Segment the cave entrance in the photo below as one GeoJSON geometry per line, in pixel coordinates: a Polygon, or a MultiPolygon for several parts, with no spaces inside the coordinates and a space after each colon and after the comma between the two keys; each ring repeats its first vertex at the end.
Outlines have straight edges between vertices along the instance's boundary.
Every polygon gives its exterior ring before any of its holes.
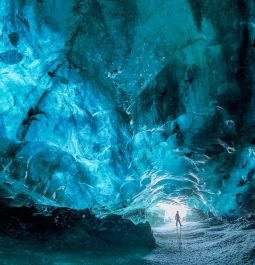
{"type": "Polygon", "coordinates": [[[185,221],[186,217],[190,212],[190,210],[185,204],[178,202],[158,202],[158,203],[151,207],[147,210],[147,219],[151,225],[152,226],[157,227],[155,226],[167,225],[171,226],[175,225],[175,215],[178,210],[181,217],[181,219],[185,221]]]}

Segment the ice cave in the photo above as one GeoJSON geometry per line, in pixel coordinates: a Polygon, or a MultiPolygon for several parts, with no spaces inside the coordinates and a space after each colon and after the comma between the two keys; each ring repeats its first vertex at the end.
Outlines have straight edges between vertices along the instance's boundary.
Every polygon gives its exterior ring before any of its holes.
{"type": "Polygon", "coordinates": [[[0,0],[0,231],[0,265],[228,265],[255,265],[255,0],[0,0]]]}

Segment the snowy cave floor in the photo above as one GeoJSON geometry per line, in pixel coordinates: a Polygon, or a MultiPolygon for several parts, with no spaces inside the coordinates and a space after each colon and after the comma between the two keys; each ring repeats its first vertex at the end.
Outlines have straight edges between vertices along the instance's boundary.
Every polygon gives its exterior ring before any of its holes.
{"type": "Polygon", "coordinates": [[[209,223],[200,223],[184,223],[183,227],[177,230],[176,227],[170,227],[166,226],[154,229],[154,233],[158,246],[154,251],[145,258],[146,260],[145,264],[171,265],[173,264],[178,265],[185,264],[189,265],[222,264],[255,264],[255,229],[247,229],[247,226],[236,224],[222,224],[212,225],[209,223]]]}
{"type": "Polygon", "coordinates": [[[65,251],[49,251],[34,245],[29,242],[29,237],[27,243],[22,242],[6,237],[0,237],[0,265],[93,265],[112,265],[116,264],[131,265],[169,265],[173,264],[177,265],[181,264],[185,265],[226,264],[255,264],[255,233],[254,224],[243,224],[237,223],[233,224],[213,224],[206,222],[185,223],[181,229],[177,230],[176,227],[167,225],[159,227],[153,229],[157,244],[156,248],[150,252],[146,251],[142,251],[136,252],[135,248],[128,251],[121,251],[120,249],[99,251],[98,252],[77,250],[77,252],[65,251]]]}

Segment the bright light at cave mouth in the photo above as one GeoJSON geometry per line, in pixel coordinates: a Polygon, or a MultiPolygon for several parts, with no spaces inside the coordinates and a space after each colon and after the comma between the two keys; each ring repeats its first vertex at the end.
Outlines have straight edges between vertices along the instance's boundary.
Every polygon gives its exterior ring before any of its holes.
{"type": "Polygon", "coordinates": [[[187,216],[189,209],[185,205],[180,203],[176,204],[164,203],[158,203],[157,206],[165,212],[165,218],[166,222],[168,220],[174,221],[175,219],[175,215],[178,210],[179,212],[179,213],[182,219],[183,218],[187,216]]]}

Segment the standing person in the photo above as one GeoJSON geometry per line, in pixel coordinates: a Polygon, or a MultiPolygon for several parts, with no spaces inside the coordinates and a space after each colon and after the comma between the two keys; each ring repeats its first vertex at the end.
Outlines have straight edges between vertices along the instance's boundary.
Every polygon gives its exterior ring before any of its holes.
{"type": "Polygon", "coordinates": [[[177,227],[179,222],[180,227],[181,226],[183,225],[181,224],[180,219],[181,219],[178,211],[177,212],[175,216],[176,224],[177,227]]]}

